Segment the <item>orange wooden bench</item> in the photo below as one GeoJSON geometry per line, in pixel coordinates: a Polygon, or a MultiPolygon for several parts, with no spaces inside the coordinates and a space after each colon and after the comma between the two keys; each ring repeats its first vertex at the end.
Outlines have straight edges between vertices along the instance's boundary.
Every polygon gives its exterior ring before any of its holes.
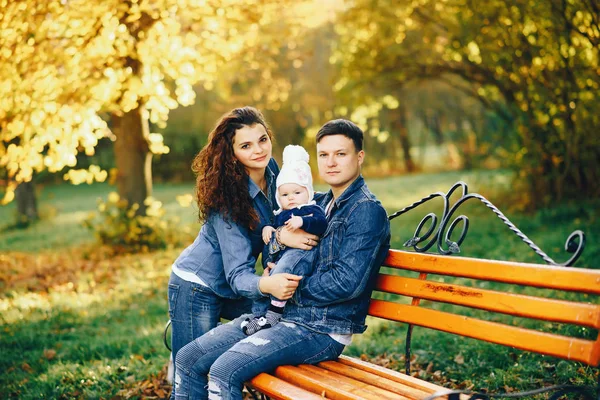
{"type": "MultiPolygon", "coordinates": [[[[413,326],[424,327],[558,358],[581,362],[597,368],[600,360],[600,306],[597,299],[600,294],[600,270],[593,270],[559,266],[520,231],[492,204],[478,193],[468,194],[466,183],[458,182],[446,193],[434,193],[391,215],[392,219],[434,198],[442,198],[445,204],[438,229],[436,216],[432,213],[426,215],[418,226],[414,236],[404,244],[417,252],[391,250],[383,264],[391,270],[379,275],[369,310],[369,316],[409,324],[406,342],[406,361],[410,363],[410,340],[413,326]],[[471,199],[478,200],[491,210],[518,236],[550,265],[476,259],[450,256],[460,251],[459,247],[467,234],[469,223],[465,216],[451,217],[460,205],[471,199]],[[565,336],[568,326],[592,328],[595,339],[565,336]],[[462,222],[462,231],[457,241],[451,241],[452,232],[462,222]],[[483,317],[463,316],[465,307],[485,311],[470,313],[483,317]],[[534,295],[517,294],[523,286],[539,288],[531,291],[534,295]],[[460,188],[463,193],[451,207],[449,198],[460,188]],[[422,254],[435,244],[442,255],[422,254]],[[505,316],[519,317],[528,322],[515,327],[513,319],[505,316]],[[572,293],[569,301],[557,299],[564,292],[572,293]],[[493,290],[485,289],[485,282],[493,282],[492,286],[502,288],[493,290]],[[429,221],[429,230],[421,233],[429,221]],[[393,298],[384,301],[378,297],[393,298]]],[[[501,396],[453,391],[408,375],[409,364],[405,374],[342,355],[338,360],[320,363],[316,365],[282,366],[270,374],[263,373],[248,382],[247,386],[273,399],[422,399],[447,398],[451,400],[468,399],[484,399],[501,396]]],[[[566,386],[543,388],[537,392],[554,391],[553,399],[570,390],[583,398],[600,400],[600,374],[598,388],[566,386]]],[[[574,255],[563,265],[573,265],[583,250],[586,236],[576,230],[568,239],[565,249],[574,255]]],[[[508,397],[531,397],[532,393],[512,394],[508,397]]]]}
{"type": "MultiPolygon", "coordinates": [[[[414,277],[380,274],[376,286],[376,291],[397,295],[397,302],[372,299],[369,311],[371,316],[451,333],[568,360],[577,361],[597,367],[600,360],[600,337],[593,340],[565,336],[561,334],[525,328],[494,321],[497,313],[536,320],[600,329],[600,307],[595,296],[600,295],[600,270],[596,270],[476,259],[391,250],[383,265],[412,273],[414,277]],[[533,296],[512,293],[511,286],[529,286],[560,291],[593,295],[594,303],[557,300],[543,294],[533,296]],[[506,290],[501,291],[441,282],[440,278],[467,278],[475,280],[507,283],[506,290]],[[488,311],[486,320],[435,309],[436,303],[446,303],[488,311]],[[428,300],[420,303],[418,299],[428,300]]],[[[470,398],[468,396],[416,378],[353,358],[342,356],[337,361],[322,362],[317,365],[281,366],[271,375],[262,373],[249,382],[248,386],[274,399],[389,399],[470,398]]]]}

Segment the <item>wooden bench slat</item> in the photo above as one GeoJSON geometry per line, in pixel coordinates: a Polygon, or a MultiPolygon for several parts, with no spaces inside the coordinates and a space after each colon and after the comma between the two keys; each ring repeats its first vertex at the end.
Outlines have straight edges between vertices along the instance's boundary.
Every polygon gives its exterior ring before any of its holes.
{"type": "Polygon", "coordinates": [[[380,395],[352,385],[322,375],[318,375],[310,371],[306,371],[296,366],[285,365],[277,368],[275,372],[276,376],[301,387],[314,393],[319,393],[330,399],[339,400],[356,400],[363,399],[376,400],[380,399],[380,395]]]}
{"type": "Polygon", "coordinates": [[[442,387],[402,373],[400,372],[391,370],[384,367],[363,361],[356,358],[340,355],[336,361],[356,368],[394,381],[413,388],[432,394],[443,388],[442,387]]]}
{"type": "Polygon", "coordinates": [[[416,397],[409,397],[395,393],[385,388],[352,378],[345,375],[313,365],[304,365],[306,364],[297,366],[301,369],[312,372],[318,376],[324,376],[339,382],[343,382],[358,388],[363,389],[376,395],[380,396],[381,399],[400,400],[412,400],[416,397]]]}
{"type": "Polygon", "coordinates": [[[418,399],[425,398],[433,392],[418,389],[405,385],[383,376],[379,375],[336,361],[326,361],[318,364],[319,367],[332,371],[359,381],[367,383],[373,386],[376,386],[413,399],[418,399]]]}
{"type": "Polygon", "coordinates": [[[265,373],[261,373],[252,379],[247,385],[276,400],[294,400],[298,399],[315,400],[324,400],[321,396],[291,384],[279,378],[265,373]]]}
{"type": "Polygon", "coordinates": [[[386,319],[408,323],[439,330],[485,341],[504,345],[570,360],[581,361],[594,366],[598,365],[598,351],[594,349],[599,347],[600,343],[582,339],[573,338],[505,325],[500,323],[481,320],[469,317],[409,305],[393,303],[379,300],[372,300],[368,314],[386,319]]]}
{"type": "Polygon", "coordinates": [[[385,266],[418,272],[430,273],[518,284],[530,286],[594,294],[600,294],[600,270],[594,270],[533,264],[455,257],[440,256],[395,250],[390,250],[383,264],[385,266]]]}
{"type": "Polygon", "coordinates": [[[380,274],[376,283],[375,290],[413,297],[465,306],[517,316],[571,324],[596,328],[600,328],[600,306],[596,305],[543,298],[463,286],[390,275],[380,274]]]}

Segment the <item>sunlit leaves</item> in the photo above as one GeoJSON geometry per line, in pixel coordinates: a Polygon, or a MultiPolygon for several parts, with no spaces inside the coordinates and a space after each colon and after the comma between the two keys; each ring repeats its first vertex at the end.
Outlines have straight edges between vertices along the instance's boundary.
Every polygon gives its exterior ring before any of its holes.
{"type": "Polygon", "coordinates": [[[104,182],[109,174],[105,171],[101,170],[98,166],[93,165],[86,169],[71,169],[65,174],[64,179],[69,181],[76,185],[78,184],[85,183],[90,184],[95,181],[100,182],[104,182]]]}
{"type": "Polygon", "coordinates": [[[522,146],[529,146],[527,158],[512,157],[511,162],[521,171],[525,171],[534,197],[559,198],[567,189],[567,182],[579,193],[598,193],[600,170],[594,161],[600,157],[597,131],[600,127],[597,92],[600,84],[600,30],[596,3],[590,0],[554,1],[539,2],[534,0],[516,1],[493,0],[485,2],[470,0],[455,0],[439,1],[427,0],[379,1],[375,8],[369,0],[356,0],[343,14],[336,28],[339,38],[338,46],[330,61],[339,66],[341,73],[335,88],[346,96],[365,97],[364,93],[393,94],[408,82],[423,79],[447,79],[454,74],[472,86],[461,89],[479,99],[481,103],[514,120],[522,146]]]}
{"type": "MultiPolygon", "coordinates": [[[[0,167],[5,167],[12,182],[28,180],[34,172],[46,169],[52,172],[75,166],[77,152],[93,153],[98,140],[108,134],[108,126],[101,116],[105,113],[125,113],[141,107],[147,110],[149,120],[160,127],[165,125],[170,111],[179,106],[192,104],[196,98],[192,86],[201,82],[206,89],[212,89],[222,70],[233,58],[241,56],[263,61],[258,51],[246,52],[252,48],[266,43],[263,27],[278,22],[283,10],[293,14],[292,1],[192,0],[109,0],[98,2],[79,0],[13,0],[2,5],[0,16],[0,167]]],[[[157,136],[149,138],[152,152],[161,153],[168,151],[157,136]]],[[[284,83],[278,83],[282,97],[288,92],[284,83]]],[[[89,180],[81,178],[81,172],[72,172],[75,181],[89,180]]]]}

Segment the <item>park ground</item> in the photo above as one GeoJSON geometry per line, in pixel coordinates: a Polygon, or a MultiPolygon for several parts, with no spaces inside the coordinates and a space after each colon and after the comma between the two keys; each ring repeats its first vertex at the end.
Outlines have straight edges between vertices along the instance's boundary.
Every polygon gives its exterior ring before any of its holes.
{"type": "MultiPolygon", "coordinates": [[[[183,248],[176,246],[153,252],[113,255],[109,249],[94,245],[94,234],[81,224],[89,213],[96,210],[98,198],[106,199],[112,188],[104,184],[79,186],[60,185],[44,187],[40,194],[41,221],[23,230],[14,226],[14,204],[0,208],[0,382],[0,398],[38,399],[43,398],[165,398],[170,390],[164,379],[169,354],[162,344],[162,332],[168,318],[166,292],[171,263],[183,248]]],[[[511,392],[564,383],[596,383],[597,371],[581,364],[525,353],[508,348],[415,327],[413,338],[413,374],[445,386],[497,392],[511,392]]],[[[587,234],[587,247],[576,266],[583,268],[599,268],[600,202],[596,200],[563,203],[528,214],[519,211],[519,205],[513,202],[511,175],[507,172],[476,171],[415,175],[366,181],[390,214],[434,191],[447,191],[458,179],[467,182],[471,191],[480,193],[502,208],[506,215],[541,248],[560,263],[569,257],[563,250],[565,240],[573,230],[580,229],[587,234]]],[[[462,206],[458,213],[468,215],[471,223],[467,238],[461,247],[461,256],[532,262],[543,261],[514,235],[491,211],[475,200],[462,206]]],[[[344,352],[398,370],[403,370],[405,325],[369,319],[367,333],[357,338],[344,352]]],[[[193,207],[182,207],[176,197],[192,193],[192,184],[156,184],[154,195],[163,205],[168,217],[178,219],[180,229],[191,241],[200,226],[193,207]]],[[[411,237],[420,219],[430,210],[441,216],[442,204],[421,207],[392,221],[392,247],[399,248],[411,237]]],[[[582,329],[577,335],[589,337],[597,333],[582,329]]]]}

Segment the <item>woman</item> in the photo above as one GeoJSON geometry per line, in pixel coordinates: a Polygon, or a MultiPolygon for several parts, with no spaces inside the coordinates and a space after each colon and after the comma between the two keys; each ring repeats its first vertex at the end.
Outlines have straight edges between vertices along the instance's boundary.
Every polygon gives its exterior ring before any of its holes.
{"type": "MultiPolygon", "coordinates": [[[[173,265],[168,288],[169,312],[172,324],[171,344],[174,360],[180,348],[216,326],[221,318],[230,320],[250,311],[251,302],[269,294],[279,298],[289,299],[298,285],[299,276],[288,274],[258,277],[255,273],[255,260],[263,249],[261,233],[263,227],[272,223],[275,200],[275,179],[280,169],[272,158],[272,135],[261,113],[251,106],[235,109],[223,116],[209,136],[208,143],[194,159],[192,167],[197,176],[196,193],[200,219],[204,223],[195,241],[181,253],[173,265]]],[[[311,234],[306,236],[302,241],[314,238],[311,234]]]]}

